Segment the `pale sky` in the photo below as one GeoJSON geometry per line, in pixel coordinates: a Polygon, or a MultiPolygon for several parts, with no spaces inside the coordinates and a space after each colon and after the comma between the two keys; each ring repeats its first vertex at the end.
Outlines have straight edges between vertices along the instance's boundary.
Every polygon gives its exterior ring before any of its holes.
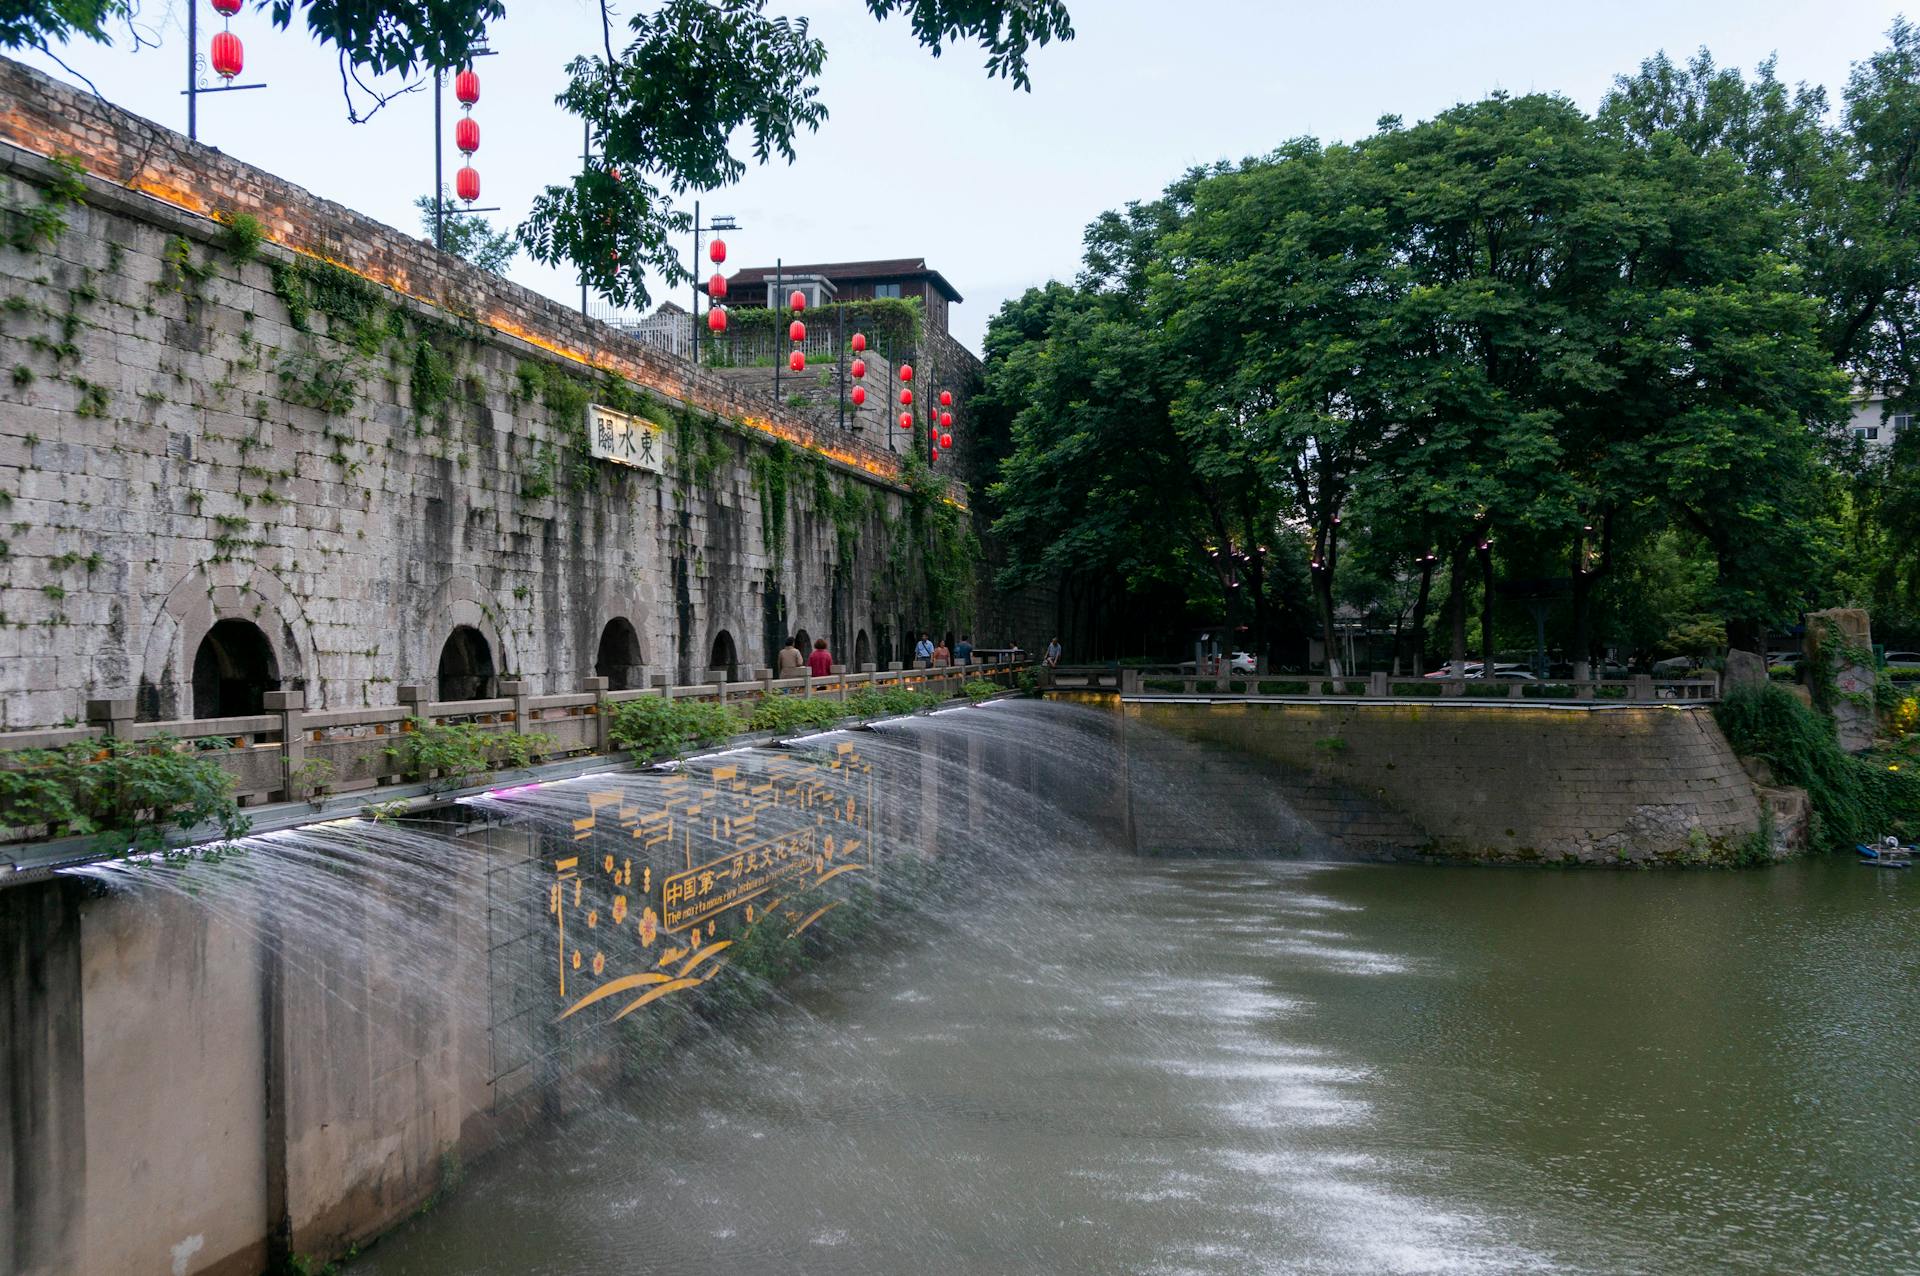
{"type": "MultiPolygon", "coordinates": [[[[703,211],[737,216],[728,266],[924,255],[966,298],[950,315],[953,332],[974,349],[1003,300],[1078,269],[1083,227],[1101,211],[1153,196],[1189,166],[1262,153],[1301,133],[1339,141],[1365,135],[1383,113],[1418,119],[1494,90],[1559,92],[1591,110],[1616,76],[1662,48],[1680,61],[1704,44],[1721,64],[1748,68],[1777,51],[1783,79],[1825,84],[1836,102],[1850,66],[1879,47],[1900,6],[1890,0],[1509,0],[1499,3],[1284,3],[1279,0],[1068,0],[1078,36],[1033,57],[1031,95],[985,77],[977,48],[957,45],[936,61],[915,45],[903,20],[875,23],[860,0],[770,0],[769,11],[808,16],[830,52],[821,94],[832,115],[818,134],[800,137],[798,163],[752,168],[738,186],[702,195],[703,211]]],[[[200,140],[395,226],[416,230],[412,199],[431,190],[432,104],[425,93],[400,99],[362,126],[346,122],[333,55],[296,31],[278,32],[250,6],[233,24],[248,53],[243,82],[268,81],[269,89],[201,99],[200,140]]],[[[580,125],[553,104],[568,58],[600,45],[597,6],[578,0],[508,0],[509,17],[490,34],[497,56],[481,60],[481,202],[517,224],[542,185],[564,181],[578,164],[580,125]]],[[[70,47],[66,58],[117,104],[185,132],[185,11],[181,0],[143,0],[143,20],[161,39],[160,49],[70,47]]],[[[577,281],[519,257],[509,274],[521,284],[578,304],[577,281]]],[[[460,161],[450,141],[456,108],[447,94],[447,180],[460,161]]],[[[47,58],[25,53],[25,60],[65,78],[47,58]]],[[[219,19],[202,7],[203,43],[219,19]]]]}

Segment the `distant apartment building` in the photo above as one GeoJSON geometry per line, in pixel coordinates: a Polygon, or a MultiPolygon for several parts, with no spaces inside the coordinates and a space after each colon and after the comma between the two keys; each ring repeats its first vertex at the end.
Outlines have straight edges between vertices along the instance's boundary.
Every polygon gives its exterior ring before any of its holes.
{"type": "Polygon", "coordinates": [[[739,306],[781,307],[791,292],[801,291],[810,307],[831,303],[875,299],[918,298],[922,301],[925,329],[929,337],[945,338],[948,333],[948,306],[964,301],[955,288],[936,270],[929,268],[924,257],[853,262],[804,264],[743,268],[728,279],[728,299],[739,306]]]}
{"type": "Polygon", "coordinates": [[[1852,435],[1866,444],[1869,449],[1890,448],[1895,439],[1913,427],[1914,414],[1911,409],[1902,407],[1889,410],[1889,403],[1883,396],[1863,395],[1855,399],[1850,427],[1852,435]]]}

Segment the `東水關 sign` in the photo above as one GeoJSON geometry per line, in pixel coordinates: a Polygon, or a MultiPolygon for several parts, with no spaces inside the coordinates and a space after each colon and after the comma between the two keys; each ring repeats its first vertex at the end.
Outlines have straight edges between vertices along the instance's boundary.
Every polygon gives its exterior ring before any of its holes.
{"type": "Polygon", "coordinates": [[[665,435],[662,427],[643,418],[596,404],[588,404],[586,423],[592,457],[656,473],[663,473],[665,458],[665,435]]]}

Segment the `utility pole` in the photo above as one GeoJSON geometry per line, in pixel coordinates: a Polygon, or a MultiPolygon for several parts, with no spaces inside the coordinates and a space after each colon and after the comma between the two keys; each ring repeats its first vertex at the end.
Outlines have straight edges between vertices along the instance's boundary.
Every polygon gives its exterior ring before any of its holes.
{"type": "Polygon", "coordinates": [[[783,259],[776,258],[776,281],[772,296],[769,299],[769,311],[773,318],[773,337],[772,348],[775,352],[774,365],[774,396],[777,401],[780,393],[781,361],[778,354],[780,347],[778,339],[779,327],[779,318],[785,307],[783,269],[783,259]]]}
{"type": "Polygon", "coordinates": [[[435,67],[433,89],[434,97],[434,242],[436,250],[444,251],[444,212],[445,208],[443,166],[442,98],[443,72],[441,68],[435,67]]]}

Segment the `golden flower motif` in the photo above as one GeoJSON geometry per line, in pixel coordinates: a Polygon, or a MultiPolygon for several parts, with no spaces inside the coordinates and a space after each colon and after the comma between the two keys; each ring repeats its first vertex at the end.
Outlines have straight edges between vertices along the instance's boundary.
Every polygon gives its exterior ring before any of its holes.
{"type": "Polygon", "coordinates": [[[623,895],[616,896],[612,906],[612,914],[613,920],[616,925],[623,923],[628,911],[627,898],[623,895]]]}
{"type": "Polygon", "coordinates": [[[657,935],[658,920],[653,909],[649,906],[643,910],[639,923],[639,934],[644,946],[651,946],[657,935]]]}

